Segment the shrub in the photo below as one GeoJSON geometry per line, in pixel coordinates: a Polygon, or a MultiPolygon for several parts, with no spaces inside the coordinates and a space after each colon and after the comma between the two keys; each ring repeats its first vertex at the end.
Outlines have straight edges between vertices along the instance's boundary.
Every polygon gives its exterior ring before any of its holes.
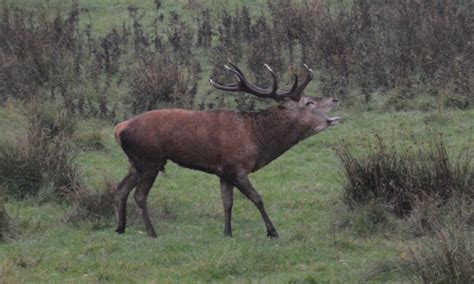
{"type": "MultiPolygon", "coordinates": [[[[388,237],[422,237],[416,246],[409,249],[396,264],[389,265],[389,270],[399,269],[409,272],[424,282],[459,283],[470,283],[474,278],[474,270],[472,264],[474,260],[473,234],[474,216],[473,206],[474,200],[474,174],[472,166],[472,156],[469,149],[461,152],[459,158],[454,160],[449,154],[442,136],[433,137],[430,143],[417,145],[404,150],[389,146],[377,135],[375,145],[371,145],[370,149],[356,155],[354,151],[347,148],[338,149],[337,153],[345,170],[344,201],[350,217],[345,220],[358,235],[367,236],[385,227],[388,237]]],[[[383,273],[383,270],[372,275],[383,273]]]]}
{"type": "Polygon", "coordinates": [[[75,130],[76,122],[75,118],[62,108],[49,104],[42,105],[33,104],[26,113],[28,124],[28,129],[25,137],[18,137],[16,142],[4,141],[0,146],[0,184],[4,184],[11,195],[20,198],[36,194],[43,186],[52,185],[60,196],[68,191],[75,191],[80,185],[78,174],[70,144],[70,138],[75,130]]]}
{"type": "Polygon", "coordinates": [[[44,181],[44,177],[41,168],[41,160],[38,155],[38,150],[33,149],[33,146],[28,144],[24,141],[20,141],[15,144],[3,142],[0,146],[0,184],[6,188],[8,193],[18,198],[23,198],[29,195],[35,194],[41,187],[44,181]]]}
{"type": "MultiPolygon", "coordinates": [[[[365,103],[369,103],[375,93],[391,94],[391,89],[400,94],[390,98],[395,109],[414,108],[411,104],[402,103],[407,96],[436,96],[438,91],[448,87],[454,96],[446,99],[446,106],[465,108],[472,106],[472,92],[474,85],[472,47],[469,40],[471,31],[469,21],[473,5],[470,1],[446,0],[441,4],[430,1],[394,1],[376,2],[364,0],[353,1],[352,5],[335,4],[323,0],[300,1],[267,1],[267,13],[250,13],[248,6],[230,7],[225,5],[217,8],[218,17],[214,15],[216,10],[195,5],[195,17],[185,17],[174,10],[165,15],[161,13],[159,1],[154,1],[159,11],[154,17],[145,17],[145,12],[134,6],[128,7],[128,19],[118,26],[97,34],[90,22],[80,23],[81,13],[88,11],[80,8],[79,1],[74,1],[68,13],[61,11],[55,15],[45,9],[36,9],[32,12],[3,1],[0,5],[0,48],[0,103],[10,98],[25,100],[47,93],[51,99],[60,98],[71,112],[104,117],[112,116],[111,109],[118,102],[112,95],[114,87],[127,82],[132,93],[128,100],[118,100],[122,103],[131,104],[133,113],[153,108],[158,103],[190,107],[197,87],[205,85],[199,76],[200,68],[186,68],[203,64],[221,65],[227,57],[252,72],[259,84],[265,83],[263,63],[268,63],[276,70],[289,73],[281,77],[286,79],[303,61],[318,71],[318,90],[324,95],[335,96],[350,100],[350,90],[360,90],[365,103]],[[147,101],[141,91],[154,96],[147,101]],[[178,85],[173,90],[169,85],[175,79],[178,85]],[[154,59],[168,55],[167,62],[154,59]],[[153,58],[144,63],[133,64],[145,58],[153,58]],[[91,92],[84,92],[84,85],[92,88],[91,92]],[[154,84],[162,82],[163,88],[154,84]]],[[[237,102],[248,109],[254,108],[254,102],[247,103],[237,102]]]]}
{"type": "Polygon", "coordinates": [[[6,82],[0,86],[0,98],[12,97],[20,99],[29,99],[39,95],[38,89],[43,88],[48,89],[52,96],[60,95],[67,101],[70,94],[69,87],[77,83],[78,64],[82,53],[81,49],[79,27],[79,5],[76,0],[67,16],[59,15],[52,17],[46,9],[37,9],[35,14],[22,9],[11,8],[7,2],[3,1],[0,8],[0,15],[3,20],[0,23],[0,32],[2,40],[0,44],[0,53],[6,64],[0,65],[0,79],[6,82]]]}
{"type": "Polygon", "coordinates": [[[344,202],[351,208],[363,206],[375,201],[383,204],[395,215],[400,217],[407,216],[412,210],[417,202],[428,199],[446,201],[455,194],[464,196],[474,201],[474,176],[472,166],[472,156],[470,150],[466,150],[457,160],[452,161],[441,136],[437,137],[428,145],[419,145],[416,149],[400,150],[386,145],[381,137],[377,136],[377,142],[364,154],[360,157],[356,157],[351,151],[346,148],[337,150],[337,154],[345,170],[346,182],[344,189],[344,202]]]}
{"type": "Polygon", "coordinates": [[[65,222],[75,223],[75,224],[86,221],[92,222],[94,228],[100,228],[103,222],[110,218],[114,213],[114,209],[115,191],[116,185],[108,179],[105,179],[105,185],[103,189],[96,191],[88,189],[83,189],[70,196],[73,206],[72,210],[64,217],[65,222]]]}
{"type": "Polygon", "coordinates": [[[139,64],[137,64],[131,72],[129,84],[130,93],[128,100],[130,101],[132,113],[139,113],[166,106],[183,107],[188,108],[192,107],[195,93],[191,92],[189,85],[190,71],[174,63],[167,56],[156,55],[156,57],[149,58],[140,60],[139,64]]]}
{"type": "Polygon", "coordinates": [[[343,225],[349,225],[358,235],[367,236],[377,231],[399,236],[403,238],[410,237],[418,237],[436,233],[439,226],[449,224],[466,224],[471,227],[474,223],[471,207],[474,201],[474,175],[472,165],[472,156],[469,149],[462,152],[458,159],[453,160],[448,153],[441,135],[435,138],[427,145],[421,144],[404,150],[388,146],[378,135],[375,144],[371,145],[370,149],[356,155],[354,151],[345,147],[337,150],[337,154],[343,165],[346,179],[344,186],[343,201],[346,207],[346,212],[343,217],[343,225]]]}
{"type": "Polygon", "coordinates": [[[40,102],[34,101],[29,104],[29,106],[24,113],[28,122],[28,139],[42,139],[43,135],[46,138],[53,139],[57,137],[61,137],[70,138],[77,128],[77,119],[68,110],[63,108],[58,104],[50,102],[40,102]]]}
{"type": "Polygon", "coordinates": [[[68,191],[74,191],[80,187],[77,167],[74,162],[74,155],[71,146],[70,140],[77,127],[77,120],[71,113],[57,105],[46,103],[32,104],[26,115],[29,122],[27,137],[31,155],[40,161],[42,174],[46,183],[51,183],[59,194],[63,194],[68,191]]]}
{"type": "Polygon", "coordinates": [[[416,277],[425,283],[472,283],[474,280],[474,232],[463,227],[450,226],[439,229],[434,238],[423,239],[417,246],[409,250],[409,254],[405,257],[404,262],[416,277]]]}
{"type": "Polygon", "coordinates": [[[4,205],[4,200],[2,196],[0,196],[0,241],[7,240],[15,237],[16,235],[16,231],[14,226],[13,221],[7,213],[7,212],[4,205]]]}

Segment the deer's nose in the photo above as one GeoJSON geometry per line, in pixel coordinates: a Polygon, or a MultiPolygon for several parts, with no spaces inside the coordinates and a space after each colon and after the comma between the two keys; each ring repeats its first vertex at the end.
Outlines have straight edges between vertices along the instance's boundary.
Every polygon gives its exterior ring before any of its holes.
{"type": "Polygon", "coordinates": [[[338,102],[338,99],[337,98],[333,98],[333,102],[338,102]]]}

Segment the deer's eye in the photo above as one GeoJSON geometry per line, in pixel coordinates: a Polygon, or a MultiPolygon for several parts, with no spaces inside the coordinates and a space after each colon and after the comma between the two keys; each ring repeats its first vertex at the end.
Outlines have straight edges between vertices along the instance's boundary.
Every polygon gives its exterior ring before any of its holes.
{"type": "Polygon", "coordinates": [[[308,101],[306,104],[306,106],[310,105],[314,105],[314,102],[312,101],[308,101]]]}

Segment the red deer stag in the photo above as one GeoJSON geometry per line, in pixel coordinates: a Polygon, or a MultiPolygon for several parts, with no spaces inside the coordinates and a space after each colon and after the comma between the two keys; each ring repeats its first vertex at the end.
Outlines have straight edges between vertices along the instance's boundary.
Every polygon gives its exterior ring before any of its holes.
{"type": "Polygon", "coordinates": [[[129,193],[136,187],[134,197],[149,236],[156,237],[147,209],[147,197],[158,173],[163,170],[168,159],[182,166],[217,175],[220,179],[225,221],[224,232],[225,236],[232,236],[231,219],[234,186],[258,208],[265,223],[268,236],[277,238],[278,234],[265,210],[262,199],[249,180],[248,175],[265,166],[303,139],[322,131],[338,122],[339,117],[328,117],[327,113],[338,103],[336,98],[304,96],[303,91],[313,78],[313,71],[304,65],[308,76],[298,85],[298,77],[294,74],[294,83],[289,90],[279,92],[276,76],[269,66],[265,65],[274,80],[270,88],[263,88],[250,84],[236,64],[230,63],[224,67],[235,75],[236,82],[232,84],[221,84],[210,79],[210,83],[218,89],[229,91],[240,91],[264,98],[270,98],[280,103],[258,112],[244,113],[224,110],[208,111],[193,111],[177,109],[167,109],[150,111],[118,124],[115,129],[115,137],[129,159],[130,167],[127,175],[118,185],[116,196],[116,207],[118,222],[116,232],[124,233],[126,225],[126,204],[129,193]]]}

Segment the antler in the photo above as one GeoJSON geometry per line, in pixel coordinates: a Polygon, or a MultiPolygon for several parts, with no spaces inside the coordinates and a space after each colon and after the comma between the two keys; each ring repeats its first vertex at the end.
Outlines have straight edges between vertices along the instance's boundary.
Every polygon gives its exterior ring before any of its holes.
{"type": "Polygon", "coordinates": [[[215,88],[227,91],[239,91],[252,94],[259,97],[266,98],[271,98],[278,101],[288,97],[296,101],[299,101],[305,88],[313,78],[313,71],[304,63],[304,67],[307,71],[307,75],[303,82],[298,87],[298,78],[296,74],[294,74],[294,82],[290,90],[282,91],[278,91],[278,85],[276,76],[273,70],[266,63],[264,65],[271,75],[273,80],[272,86],[268,88],[262,88],[249,83],[239,68],[229,60],[229,65],[224,65],[225,68],[233,73],[236,78],[236,83],[230,84],[222,84],[210,79],[209,81],[215,88]]]}

